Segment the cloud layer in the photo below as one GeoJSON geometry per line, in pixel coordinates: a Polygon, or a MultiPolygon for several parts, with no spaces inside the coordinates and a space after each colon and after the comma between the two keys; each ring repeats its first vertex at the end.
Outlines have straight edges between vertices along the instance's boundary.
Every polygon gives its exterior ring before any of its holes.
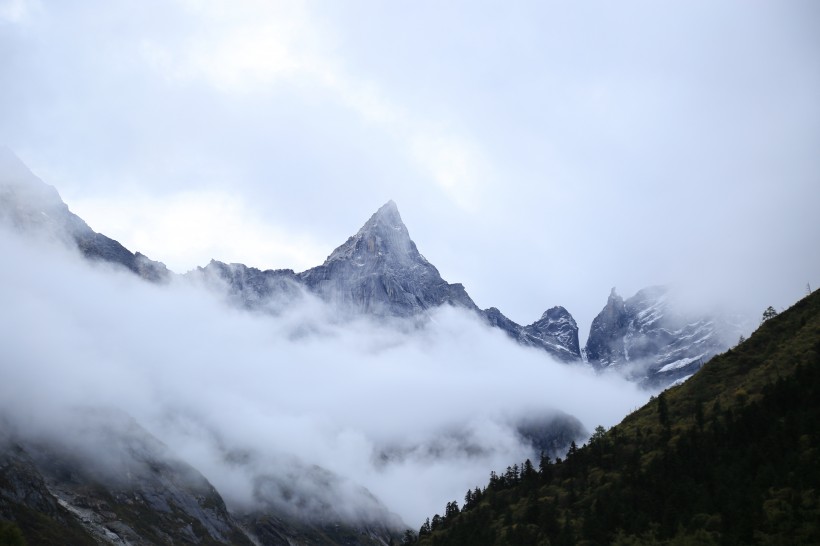
{"type": "Polygon", "coordinates": [[[319,465],[342,478],[334,494],[349,495],[353,509],[367,504],[355,486],[363,485],[412,526],[470,488],[485,483],[488,473],[534,455],[513,427],[524,416],[548,416],[558,410],[577,416],[589,430],[599,424],[611,426],[648,396],[616,378],[597,378],[579,368],[555,363],[540,352],[519,347],[502,334],[453,309],[441,309],[424,328],[400,323],[376,325],[366,320],[335,324],[321,304],[310,299],[278,317],[235,310],[223,304],[218,296],[182,282],[163,287],[144,283],[127,273],[91,266],[65,250],[44,247],[1,233],[0,252],[6,258],[0,272],[3,303],[0,313],[0,343],[4,347],[0,374],[0,408],[15,424],[30,434],[74,435],[79,429],[71,411],[79,407],[112,408],[129,414],[200,471],[222,492],[231,507],[251,504],[254,479],[263,473],[279,478],[319,465]],[[238,457],[246,461],[242,466],[230,463],[238,457]],[[482,449],[465,451],[465,443],[482,449]]]}

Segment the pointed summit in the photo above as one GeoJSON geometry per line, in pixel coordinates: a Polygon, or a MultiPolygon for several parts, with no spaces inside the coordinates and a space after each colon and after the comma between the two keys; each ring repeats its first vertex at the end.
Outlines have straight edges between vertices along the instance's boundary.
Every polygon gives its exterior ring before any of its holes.
{"type": "Polygon", "coordinates": [[[398,267],[409,267],[423,263],[432,267],[418,251],[414,243],[411,239],[408,231],[402,220],[395,202],[391,200],[377,210],[355,235],[351,237],[342,245],[335,249],[327,259],[325,265],[338,260],[352,260],[361,267],[375,260],[391,262],[398,267]]]}
{"type": "Polygon", "coordinates": [[[396,204],[393,200],[390,200],[378,209],[371,219],[375,219],[377,218],[383,221],[395,224],[403,224],[396,204]]]}
{"type": "Polygon", "coordinates": [[[445,303],[475,309],[474,304],[461,285],[448,283],[442,279],[437,269],[420,254],[401,218],[396,204],[391,200],[378,209],[355,235],[333,251],[323,264],[298,275],[307,286],[327,300],[367,312],[384,315],[410,316],[445,303]]]}
{"type": "Polygon", "coordinates": [[[397,206],[395,202],[390,200],[377,210],[365,224],[359,232],[376,230],[381,229],[391,229],[397,231],[403,231],[409,237],[407,229],[402,220],[397,206]]]}

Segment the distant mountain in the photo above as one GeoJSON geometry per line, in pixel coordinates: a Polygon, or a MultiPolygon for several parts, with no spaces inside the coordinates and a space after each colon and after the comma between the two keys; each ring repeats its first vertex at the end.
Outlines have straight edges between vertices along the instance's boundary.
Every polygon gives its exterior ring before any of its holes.
{"type": "MultiPolygon", "coordinates": [[[[175,457],[165,446],[128,418],[106,420],[85,416],[108,439],[96,448],[121,465],[104,476],[75,445],[35,442],[0,429],[0,520],[10,519],[24,529],[31,543],[172,543],[337,544],[366,545],[387,544],[396,525],[392,515],[364,489],[356,492],[371,516],[352,520],[331,503],[294,495],[294,479],[332,496],[342,487],[338,477],[318,467],[302,468],[286,479],[279,473],[259,473],[254,483],[255,509],[229,511],[218,491],[197,471],[175,457]],[[301,517],[307,507],[322,514],[315,519],[301,517]]],[[[300,273],[289,269],[265,270],[213,260],[180,278],[213,286],[239,307],[260,312],[278,313],[308,297],[319,298],[342,319],[358,314],[386,318],[412,318],[422,324],[436,308],[447,305],[468,311],[525,346],[536,348],[565,363],[583,363],[576,322],[564,307],[551,307],[534,323],[522,327],[495,308],[480,310],[460,283],[448,283],[418,250],[400,216],[397,206],[391,200],[374,213],[358,232],[331,253],[323,264],[300,273]]],[[[613,291],[605,308],[593,322],[585,353],[591,366],[600,371],[616,370],[646,386],[656,387],[682,380],[722,349],[719,324],[709,317],[685,315],[676,310],[664,288],[649,288],[624,301],[613,291]]],[[[56,190],[36,177],[9,150],[0,148],[0,223],[11,229],[73,246],[88,259],[123,267],[151,282],[166,282],[178,278],[162,265],[93,230],[64,204],[56,190]]],[[[519,436],[536,449],[555,456],[587,432],[574,416],[534,416],[514,425],[519,436]]],[[[399,458],[426,448],[431,458],[442,445],[453,445],[467,453],[485,448],[455,433],[428,446],[386,445],[379,456],[399,458]]],[[[224,453],[232,461],[245,461],[249,454],[224,453]]]]}
{"type": "MultiPolygon", "coordinates": [[[[491,546],[501,544],[612,544],[625,545],[676,544],[731,545],[763,544],[820,545],[820,467],[817,463],[820,446],[817,424],[820,420],[820,292],[815,292],[765,323],[746,341],[709,361],[690,381],[665,391],[608,431],[599,427],[585,446],[572,446],[565,458],[511,466],[504,475],[491,474],[488,485],[466,492],[464,504],[454,501],[421,525],[419,532],[406,531],[404,543],[441,546],[491,546]]],[[[630,321],[622,321],[619,297],[612,295],[605,322],[627,329],[630,321]]],[[[641,306],[648,313],[639,324],[648,324],[652,306],[641,306]]]]}
{"type": "Polygon", "coordinates": [[[301,273],[298,277],[310,290],[329,302],[342,308],[370,314],[403,317],[414,316],[445,304],[472,310],[478,309],[461,284],[451,284],[442,279],[437,269],[420,254],[401,218],[394,202],[389,201],[374,214],[355,235],[333,251],[323,264],[301,273]]]}
{"type": "MultiPolygon", "coordinates": [[[[361,229],[330,254],[323,264],[300,273],[289,269],[261,270],[241,264],[227,264],[215,260],[186,274],[186,278],[220,287],[235,304],[245,308],[278,313],[308,293],[319,297],[340,314],[363,314],[379,317],[421,318],[444,304],[477,313],[487,324],[499,328],[522,345],[541,349],[562,362],[582,363],[577,323],[565,308],[557,306],[545,311],[539,320],[522,327],[494,307],[480,311],[461,284],[446,282],[435,267],[419,252],[394,202],[390,201],[377,210],[361,229]]],[[[740,329],[732,329],[715,317],[683,315],[670,302],[666,288],[652,286],[625,301],[613,291],[604,309],[593,321],[583,355],[596,370],[616,370],[647,387],[658,388],[687,378],[712,356],[728,348],[727,339],[737,339],[740,329]]],[[[148,280],[162,283],[173,276],[163,264],[131,251],[116,241],[92,230],[83,220],[69,210],[54,188],[45,184],[6,148],[0,148],[0,220],[19,230],[36,233],[74,245],[89,259],[120,265],[148,280]]]]}
{"type": "Polygon", "coordinates": [[[604,308],[593,320],[585,350],[588,363],[598,370],[617,370],[633,380],[651,388],[664,387],[689,377],[713,356],[726,350],[729,346],[728,340],[736,340],[742,330],[717,314],[682,312],[682,305],[674,300],[675,295],[668,287],[656,286],[641,290],[626,301],[613,289],[604,308]]]}
{"type": "Polygon", "coordinates": [[[55,188],[44,183],[38,178],[7,148],[0,146],[0,223],[5,223],[20,231],[32,233],[65,243],[75,244],[86,258],[121,265],[149,281],[160,282],[168,280],[170,273],[164,264],[153,261],[138,252],[132,253],[118,242],[92,230],[83,220],[68,209],[55,188]]]}
{"type": "Polygon", "coordinates": [[[564,307],[556,306],[544,312],[539,320],[527,326],[522,326],[507,318],[495,307],[487,309],[481,312],[490,324],[503,330],[511,337],[523,345],[542,348],[563,362],[575,363],[580,362],[582,357],[579,346],[578,327],[571,314],[564,307]]]}
{"type": "Polygon", "coordinates": [[[578,328],[572,316],[562,307],[555,307],[545,312],[539,320],[528,326],[521,326],[507,318],[496,308],[480,311],[462,285],[445,281],[437,270],[418,250],[401,218],[396,204],[390,201],[377,210],[357,233],[333,251],[323,264],[300,273],[288,269],[263,271],[240,264],[227,264],[213,260],[208,265],[188,273],[188,278],[207,283],[223,282],[233,302],[248,308],[278,311],[300,297],[301,290],[316,295],[342,314],[351,313],[382,317],[422,317],[439,306],[448,305],[474,312],[489,324],[500,328],[519,343],[544,350],[561,361],[580,362],[581,358],[578,339],[578,328]]]}

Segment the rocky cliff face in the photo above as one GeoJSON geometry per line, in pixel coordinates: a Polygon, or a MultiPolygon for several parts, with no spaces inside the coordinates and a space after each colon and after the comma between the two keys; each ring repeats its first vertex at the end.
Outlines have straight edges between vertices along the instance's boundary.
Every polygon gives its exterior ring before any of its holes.
{"type": "Polygon", "coordinates": [[[585,348],[585,352],[589,363],[598,369],[612,367],[622,363],[625,357],[623,342],[628,325],[631,319],[622,297],[613,288],[603,310],[594,318],[590,328],[590,333],[585,348]]]}
{"type": "Polygon", "coordinates": [[[580,351],[578,335],[578,326],[570,313],[564,308],[559,305],[546,311],[539,320],[530,325],[523,328],[524,338],[529,345],[548,347],[556,354],[562,355],[562,360],[580,360],[580,351]]]}
{"type": "Polygon", "coordinates": [[[523,345],[539,348],[544,350],[554,357],[564,362],[572,363],[581,361],[577,324],[569,312],[561,306],[556,306],[546,311],[539,320],[527,326],[521,326],[505,316],[495,307],[487,309],[481,312],[489,324],[503,330],[511,337],[523,345]]]}
{"type": "Polygon", "coordinates": [[[303,296],[305,287],[300,278],[291,269],[273,270],[261,270],[238,263],[227,264],[212,259],[208,265],[186,273],[187,278],[225,292],[231,302],[238,306],[249,309],[277,313],[293,304],[303,296]]]}
{"type": "Polygon", "coordinates": [[[644,289],[625,301],[613,289],[603,310],[593,320],[585,350],[589,364],[598,370],[617,370],[646,387],[664,387],[688,377],[700,368],[708,359],[728,348],[727,339],[736,339],[740,330],[717,315],[684,312],[674,299],[674,294],[666,287],[657,286],[644,289]]]}
{"type": "Polygon", "coordinates": [[[323,264],[299,274],[299,278],[310,290],[337,307],[370,314],[406,317],[414,316],[445,304],[472,310],[478,310],[461,284],[451,284],[442,279],[437,269],[420,254],[400,216],[395,203],[391,201],[380,208],[355,235],[333,251],[323,264]]]}

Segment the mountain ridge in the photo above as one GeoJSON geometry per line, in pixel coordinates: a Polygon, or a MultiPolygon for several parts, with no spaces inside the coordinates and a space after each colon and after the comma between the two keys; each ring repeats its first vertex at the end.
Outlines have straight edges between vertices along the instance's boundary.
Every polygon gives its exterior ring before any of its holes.
{"type": "MultiPolygon", "coordinates": [[[[631,369],[626,372],[631,379],[651,388],[667,385],[691,375],[703,362],[729,345],[714,334],[710,347],[700,353],[681,347],[674,347],[674,335],[662,342],[661,329],[647,330],[637,316],[642,310],[625,308],[650,289],[645,289],[626,301],[613,291],[604,309],[593,321],[586,345],[581,351],[577,323],[564,307],[556,306],[545,311],[539,319],[528,325],[519,325],[494,307],[480,310],[461,283],[449,283],[419,251],[402,219],[395,201],[389,200],[376,211],[357,232],[332,251],[322,264],[298,273],[290,269],[262,270],[239,263],[229,264],[214,260],[181,276],[225,290],[229,299],[238,306],[254,310],[280,312],[309,293],[318,296],[341,315],[352,314],[425,320],[430,311],[443,305],[458,307],[474,313],[490,326],[499,328],[519,344],[542,350],[559,361],[575,364],[587,362],[597,370],[619,370],[624,362],[643,361],[643,370],[631,369]],[[670,354],[649,363],[644,355],[650,346],[670,354]],[[627,341],[639,350],[630,355],[624,345],[627,341]]],[[[44,232],[49,236],[74,245],[87,259],[120,265],[151,282],[167,282],[176,276],[160,262],[153,261],[139,252],[133,253],[118,242],[94,231],[65,205],[56,190],[39,179],[7,148],[0,148],[0,171],[6,175],[0,183],[0,219],[18,228],[44,232]]],[[[681,325],[676,325],[679,338],[693,334],[681,325]]],[[[699,317],[704,329],[709,318],[699,317]]]]}

